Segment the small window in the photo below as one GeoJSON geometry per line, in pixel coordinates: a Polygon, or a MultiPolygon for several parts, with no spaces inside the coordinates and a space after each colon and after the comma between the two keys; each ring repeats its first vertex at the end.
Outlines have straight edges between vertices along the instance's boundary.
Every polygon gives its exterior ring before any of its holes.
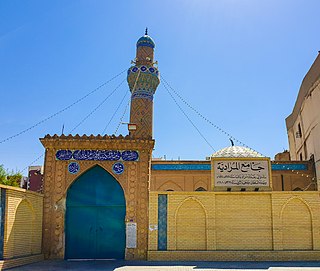
{"type": "Polygon", "coordinates": [[[206,189],[202,187],[198,187],[195,191],[208,191],[206,189]]]}
{"type": "Polygon", "coordinates": [[[303,161],[303,157],[301,152],[300,155],[300,161],[303,161]]]}
{"type": "Polygon", "coordinates": [[[298,132],[301,138],[302,135],[302,132],[300,122],[298,125],[298,132]]]}
{"type": "Polygon", "coordinates": [[[304,191],[299,187],[297,187],[292,190],[294,191],[304,191]]]}

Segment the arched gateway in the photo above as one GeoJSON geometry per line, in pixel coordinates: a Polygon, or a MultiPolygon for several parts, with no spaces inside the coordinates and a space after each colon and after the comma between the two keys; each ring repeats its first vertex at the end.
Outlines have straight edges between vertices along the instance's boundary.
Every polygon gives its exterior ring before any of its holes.
{"type": "Polygon", "coordinates": [[[126,210],[124,193],[120,185],[115,178],[99,166],[95,166],[80,176],[70,187],[67,191],[65,229],[66,229],[65,254],[66,259],[123,259],[125,251],[125,216],[126,210]]]}

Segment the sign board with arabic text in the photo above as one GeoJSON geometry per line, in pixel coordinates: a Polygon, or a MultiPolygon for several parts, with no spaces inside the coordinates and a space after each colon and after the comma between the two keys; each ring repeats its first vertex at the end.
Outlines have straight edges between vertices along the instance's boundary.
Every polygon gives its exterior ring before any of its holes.
{"type": "Polygon", "coordinates": [[[253,186],[257,187],[266,186],[270,186],[269,175],[269,166],[270,164],[268,160],[236,160],[238,159],[231,160],[213,160],[214,186],[226,186],[230,187],[234,186],[238,187],[253,186]]]}
{"type": "Polygon", "coordinates": [[[127,222],[126,225],[126,248],[136,248],[137,246],[137,223],[131,222],[127,222]]]}

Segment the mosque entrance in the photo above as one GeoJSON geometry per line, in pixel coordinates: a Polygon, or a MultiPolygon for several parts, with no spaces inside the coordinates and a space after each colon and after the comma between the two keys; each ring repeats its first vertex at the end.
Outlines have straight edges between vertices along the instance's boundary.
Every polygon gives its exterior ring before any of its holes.
{"type": "Polygon", "coordinates": [[[125,214],[126,210],[124,193],[122,188],[115,178],[105,170],[99,166],[95,166],[80,176],[70,187],[67,192],[65,230],[65,259],[123,259],[125,254],[125,214]]]}

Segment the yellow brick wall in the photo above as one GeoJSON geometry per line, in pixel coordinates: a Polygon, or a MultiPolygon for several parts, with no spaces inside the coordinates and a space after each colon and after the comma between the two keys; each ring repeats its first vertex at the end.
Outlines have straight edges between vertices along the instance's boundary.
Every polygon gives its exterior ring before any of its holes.
{"type": "Polygon", "coordinates": [[[176,250],[206,250],[207,245],[206,222],[206,214],[205,210],[201,204],[196,200],[192,198],[183,201],[183,202],[176,211],[175,219],[176,239],[176,250]]]}
{"type": "Polygon", "coordinates": [[[217,250],[272,250],[272,229],[271,206],[271,201],[270,194],[235,194],[231,193],[230,195],[216,195],[216,236],[217,250]]]}
{"type": "Polygon", "coordinates": [[[282,224],[283,229],[282,232],[282,241],[284,250],[313,250],[313,237],[312,220],[311,213],[308,207],[304,202],[297,198],[293,198],[293,199],[289,201],[283,209],[281,214],[282,224]]]}
{"type": "Polygon", "coordinates": [[[41,254],[42,242],[42,223],[43,201],[43,195],[23,189],[4,186],[0,186],[2,189],[6,189],[6,205],[5,216],[4,239],[4,259],[7,259],[21,257],[32,255],[41,254]]]}
{"type": "MultiPolygon", "coordinates": [[[[190,255],[196,255],[207,260],[222,259],[229,260],[230,254],[241,251],[246,252],[251,251],[251,255],[258,253],[255,257],[264,260],[276,259],[274,251],[284,251],[278,259],[289,259],[294,254],[297,258],[297,253],[285,253],[285,251],[314,251],[312,255],[316,257],[315,252],[319,250],[320,240],[319,230],[320,224],[320,201],[319,192],[268,192],[150,192],[149,225],[157,225],[158,213],[157,206],[158,194],[166,193],[168,197],[167,232],[167,250],[181,252],[170,256],[165,251],[157,252],[157,230],[149,231],[149,259],[156,260],[197,259],[190,255]]],[[[307,260],[305,254],[301,254],[298,258],[307,260]]],[[[239,260],[245,260],[238,256],[239,260]]]]}
{"type": "Polygon", "coordinates": [[[158,196],[157,194],[153,194],[153,196],[150,196],[149,199],[149,209],[148,207],[149,213],[149,226],[148,250],[157,250],[158,242],[157,237],[158,237],[157,233],[158,234],[157,228],[154,228],[154,225],[158,225],[158,196]]]}

